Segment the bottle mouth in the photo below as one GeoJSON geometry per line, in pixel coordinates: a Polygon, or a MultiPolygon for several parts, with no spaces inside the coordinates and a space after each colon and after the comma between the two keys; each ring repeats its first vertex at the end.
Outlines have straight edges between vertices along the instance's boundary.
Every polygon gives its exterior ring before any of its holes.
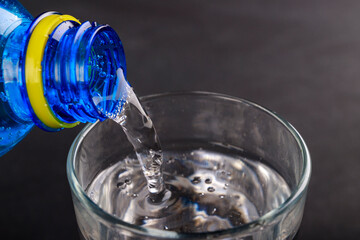
{"type": "Polygon", "coordinates": [[[84,52],[86,55],[84,59],[88,59],[85,63],[84,70],[79,72],[84,73],[84,79],[88,80],[91,99],[92,102],[102,117],[106,118],[119,112],[123,104],[126,100],[128,91],[130,87],[126,80],[126,64],[124,52],[120,39],[114,30],[106,24],[101,26],[97,27],[92,31],[88,47],[84,52]]]}
{"type": "Polygon", "coordinates": [[[121,94],[121,84],[126,83],[126,65],[123,47],[120,39],[117,34],[110,26],[87,22],[81,23],[74,17],[53,12],[49,12],[41,15],[35,19],[29,29],[29,36],[26,53],[25,72],[26,99],[31,111],[32,118],[36,125],[47,131],[55,131],[59,129],[72,127],[81,122],[93,122],[106,119],[108,115],[120,109],[124,98],[121,94]],[[117,76],[121,71],[124,81],[117,76]]]}

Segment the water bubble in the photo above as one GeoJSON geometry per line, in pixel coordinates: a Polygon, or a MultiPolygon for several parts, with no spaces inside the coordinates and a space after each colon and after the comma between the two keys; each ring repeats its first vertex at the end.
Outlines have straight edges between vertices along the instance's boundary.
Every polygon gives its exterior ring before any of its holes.
{"type": "Polygon", "coordinates": [[[106,73],[102,71],[102,72],[99,73],[99,76],[103,78],[106,77],[106,73]]]}
{"type": "Polygon", "coordinates": [[[130,185],[132,183],[131,179],[125,179],[125,182],[124,180],[125,184],[130,185]]]}
{"type": "Polygon", "coordinates": [[[168,230],[169,229],[168,226],[165,225],[164,228],[164,230],[168,230]]]}
{"type": "Polygon", "coordinates": [[[224,199],[225,197],[225,195],[219,195],[220,200],[221,199],[224,199]]]}
{"type": "Polygon", "coordinates": [[[200,195],[198,196],[202,197],[206,194],[202,192],[198,194],[200,195]]]}
{"type": "Polygon", "coordinates": [[[144,219],[148,219],[149,217],[148,216],[144,216],[144,219]]]}
{"type": "Polygon", "coordinates": [[[90,192],[90,195],[89,196],[91,200],[94,200],[94,192],[90,192]]]}
{"type": "Polygon", "coordinates": [[[171,164],[175,162],[175,159],[171,157],[170,157],[166,163],[169,164],[171,164]]]}
{"type": "Polygon", "coordinates": [[[193,184],[197,184],[201,182],[201,178],[199,176],[195,176],[192,181],[191,179],[191,181],[193,184]]]}
{"type": "Polygon", "coordinates": [[[215,188],[213,187],[208,187],[207,191],[212,192],[216,191],[215,190],[215,188]]]}
{"type": "Polygon", "coordinates": [[[124,182],[118,182],[116,186],[117,186],[117,188],[125,189],[126,186],[124,182]]]}
{"type": "Polygon", "coordinates": [[[133,193],[131,196],[131,197],[136,198],[138,195],[139,194],[133,193]]]}
{"type": "Polygon", "coordinates": [[[208,177],[205,181],[206,184],[211,184],[212,182],[213,181],[209,178],[208,177]]]}
{"type": "Polygon", "coordinates": [[[217,210],[215,207],[214,207],[212,211],[211,210],[211,215],[214,215],[217,210]]]}
{"type": "Polygon", "coordinates": [[[1,92],[0,94],[0,98],[3,102],[7,102],[8,100],[7,96],[3,93],[5,92],[1,92]]]}

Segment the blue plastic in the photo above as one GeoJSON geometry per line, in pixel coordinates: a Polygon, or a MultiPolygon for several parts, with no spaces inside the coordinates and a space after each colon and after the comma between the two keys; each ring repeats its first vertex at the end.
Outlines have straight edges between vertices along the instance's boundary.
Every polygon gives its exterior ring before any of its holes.
{"type": "MultiPolygon", "coordinates": [[[[66,21],[57,26],[49,37],[42,62],[42,72],[45,97],[54,115],[60,120],[67,123],[80,122],[93,122],[106,119],[109,114],[117,112],[125,99],[116,95],[121,87],[116,74],[117,70],[121,68],[126,78],[126,65],[124,51],[120,39],[114,30],[107,25],[98,25],[94,23],[86,22],[81,25],[72,21],[66,21]],[[94,103],[94,98],[105,100],[94,103]]],[[[34,20],[19,2],[12,0],[0,0],[0,131],[0,156],[7,152],[20,141],[35,125],[47,131],[56,131],[60,129],[51,129],[41,122],[34,113],[28,98],[25,81],[25,67],[26,47],[32,32],[40,20],[50,14],[60,14],[52,12],[44,13],[34,20]]]]}

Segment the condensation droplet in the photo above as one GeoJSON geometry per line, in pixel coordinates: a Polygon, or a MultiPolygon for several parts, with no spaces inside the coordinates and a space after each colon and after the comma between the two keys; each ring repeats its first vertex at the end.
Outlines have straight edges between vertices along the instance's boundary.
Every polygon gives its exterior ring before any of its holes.
{"type": "Polygon", "coordinates": [[[168,230],[169,229],[168,226],[165,225],[164,228],[164,230],[168,230]]]}
{"type": "Polygon", "coordinates": [[[215,188],[213,187],[208,187],[207,191],[212,192],[216,191],[215,190],[215,188]]]}
{"type": "Polygon", "coordinates": [[[221,199],[224,199],[225,197],[225,195],[219,195],[220,200],[221,199]]]}

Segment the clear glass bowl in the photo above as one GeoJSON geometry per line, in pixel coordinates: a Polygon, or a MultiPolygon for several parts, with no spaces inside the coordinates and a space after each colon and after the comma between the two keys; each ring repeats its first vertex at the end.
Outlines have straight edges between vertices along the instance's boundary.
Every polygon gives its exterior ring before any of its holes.
{"type": "Polygon", "coordinates": [[[220,94],[203,92],[187,92],[183,93],[167,93],[142,97],[141,102],[156,126],[163,148],[169,143],[180,140],[216,142],[239,148],[256,156],[274,169],[285,179],[291,190],[291,196],[277,208],[271,210],[252,222],[233,228],[219,231],[187,234],[142,227],[125,222],[106,212],[94,203],[84,191],[99,172],[122,159],[131,152],[132,148],[118,125],[110,120],[87,125],[74,141],[69,153],[67,163],[67,173],[72,193],[76,216],[82,239],[202,239],[242,239],[246,240],[255,239],[292,239],[295,235],[301,222],[310,175],[311,169],[310,155],[305,143],[297,131],[286,121],[274,113],[254,103],[241,99],[220,94]]]}

